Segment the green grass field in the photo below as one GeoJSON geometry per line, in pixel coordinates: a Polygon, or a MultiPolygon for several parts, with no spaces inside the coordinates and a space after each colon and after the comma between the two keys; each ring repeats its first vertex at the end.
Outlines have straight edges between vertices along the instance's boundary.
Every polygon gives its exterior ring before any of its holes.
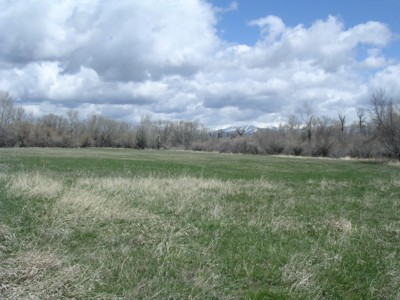
{"type": "Polygon", "coordinates": [[[95,298],[110,299],[400,299],[400,166],[386,162],[259,156],[229,155],[171,151],[140,151],[116,149],[0,149],[0,298],[21,299],[95,298]]]}

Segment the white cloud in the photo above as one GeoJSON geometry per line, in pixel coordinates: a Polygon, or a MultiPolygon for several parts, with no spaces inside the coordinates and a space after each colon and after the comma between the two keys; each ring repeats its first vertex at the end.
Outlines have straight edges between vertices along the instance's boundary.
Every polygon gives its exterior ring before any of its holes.
{"type": "Polygon", "coordinates": [[[385,57],[382,53],[381,49],[377,48],[372,48],[367,51],[368,55],[365,59],[365,60],[360,63],[360,66],[367,69],[377,69],[382,68],[389,64],[388,60],[385,57]]]}
{"type": "Polygon", "coordinates": [[[370,83],[371,93],[375,92],[380,89],[384,90],[387,96],[396,103],[400,104],[400,84],[399,86],[400,78],[400,63],[395,65],[391,65],[380,71],[375,74],[370,83]]]}
{"type": "Polygon", "coordinates": [[[266,39],[272,42],[277,38],[285,31],[286,27],[284,23],[279,17],[270,15],[269,16],[259,19],[248,22],[248,24],[252,26],[256,26],[260,27],[261,31],[261,33],[264,37],[266,39]]]}
{"type": "Polygon", "coordinates": [[[214,11],[218,13],[226,13],[234,11],[237,11],[239,9],[239,5],[237,1],[232,1],[228,7],[214,7],[214,11]]]}
{"type": "Polygon", "coordinates": [[[334,72],[341,66],[354,62],[355,58],[355,54],[359,45],[364,44],[381,47],[385,46],[390,42],[392,35],[390,31],[386,25],[376,22],[369,22],[365,24],[361,24],[347,30],[345,30],[343,23],[338,20],[338,18],[330,16],[327,20],[317,20],[310,28],[305,28],[304,25],[299,25],[293,28],[287,27],[279,17],[273,16],[269,16],[265,18],[252,21],[248,24],[260,26],[262,35],[260,40],[251,52],[247,52],[245,55],[250,64],[260,66],[276,65],[282,63],[286,63],[295,60],[310,61],[321,66],[326,70],[334,72]]]}
{"type": "MultiPolygon", "coordinates": [[[[376,88],[388,89],[389,93],[399,93],[399,63],[384,56],[382,48],[388,46],[394,35],[386,25],[378,22],[369,22],[348,28],[336,17],[315,21],[309,28],[301,24],[289,28],[279,16],[268,16],[247,23],[260,29],[260,38],[254,45],[230,44],[218,37],[216,27],[218,16],[222,11],[203,0],[135,1],[66,0],[58,3],[48,0],[17,0],[13,1],[0,1],[0,89],[10,91],[28,110],[38,114],[53,111],[57,113],[72,108],[80,109],[83,116],[94,112],[128,120],[139,120],[141,115],[150,114],[157,118],[200,120],[210,126],[234,125],[235,123],[276,124],[282,121],[304,103],[309,102],[317,113],[336,116],[336,106],[346,110],[365,102],[370,92],[376,88]],[[366,55],[360,55],[361,49],[366,55]]],[[[232,2],[225,12],[238,9],[237,2],[232,2]]]]}
{"type": "Polygon", "coordinates": [[[218,44],[214,26],[216,21],[211,6],[202,1],[191,0],[151,1],[132,1],[124,0],[113,2],[96,0],[78,1],[67,0],[60,3],[47,0],[39,1],[27,0],[0,3],[0,37],[2,41],[1,54],[4,59],[11,62],[22,63],[37,60],[58,60],[68,62],[68,69],[79,69],[82,65],[94,69],[100,76],[110,80],[143,80],[150,74],[157,78],[167,74],[191,74],[199,68],[218,44]]]}
{"type": "Polygon", "coordinates": [[[71,1],[56,2],[48,0],[36,1],[32,0],[16,1],[4,1],[0,2],[0,37],[2,41],[2,46],[0,51],[2,58],[16,63],[25,62],[29,62],[35,60],[60,59],[69,54],[83,43],[86,37],[87,28],[84,32],[77,32],[72,26],[68,25],[68,20],[73,12],[76,5],[71,1]]]}

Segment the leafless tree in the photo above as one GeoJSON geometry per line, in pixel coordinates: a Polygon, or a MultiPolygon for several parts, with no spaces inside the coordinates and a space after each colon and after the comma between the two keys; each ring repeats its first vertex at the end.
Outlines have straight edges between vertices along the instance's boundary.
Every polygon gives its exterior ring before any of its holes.
{"type": "Polygon", "coordinates": [[[258,130],[254,135],[254,136],[260,147],[266,154],[279,154],[283,152],[285,144],[285,135],[284,131],[280,129],[276,130],[270,129],[261,129],[263,130],[258,130]]]}
{"type": "Polygon", "coordinates": [[[387,151],[399,160],[400,160],[400,111],[399,106],[394,104],[392,100],[387,100],[385,93],[382,89],[373,94],[371,98],[374,127],[374,132],[375,136],[381,143],[387,151]]]}
{"type": "Polygon", "coordinates": [[[315,126],[315,117],[313,111],[313,110],[310,105],[306,103],[300,110],[299,108],[299,113],[304,125],[304,130],[306,131],[306,135],[308,143],[310,144],[312,139],[314,124],[315,126]]]}
{"type": "Polygon", "coordinates": [[[338,111],[338,116],[340,124],[340,130],[343,135],[345,129],[346,117],[344,113],[340,111],[338,111]]]}
{"type": "Polygon", "coordinates": [[[317,156],[323,156],[325,157],[329,155],[333,146],[334,140],[334,121],[325,117],[317,119],[317,123],[315,131],[315,148],[313,154],[317,156]]]}
{"type": "MultiPolygon", "coordinates": [[[[339,118],[338,127],[339,127],[338,130],[335,128],[337,132],[337,137],[340,144],[343,144],[345,143],[346,137],[345,131],[346,123],[346,116],[344,112],[340,110],[337,111],[338,115],[338,120],[339,118]]],[[[343,146],[345,145],[341,145],[343,146]]]]}
{"type": "Polygon", "coordinates": [[[288,119],[288,129],[290,130],[294,130],[298,128],[299,126],[299,121],[296,115],[292,114],[291,114],[288,119]]]}
{"type": "Polygon", "coordinates": [[[362,108],[358,108],[356,109],[357,119],[357,123],[359,130],[360,134],[364,134],[365,136],[366,118],[366,114],[364,109],[362,108]]]}
{"type": "Polygon", "coordinates": [[[12,146],[12,137],[13,133],[11,129],[11,126],[15,116],[15,111],[13,99],[9,93],[0,90],[0,146],[12,146]]]}
{"type": "Polygon", "coordinates": [[[150,115],[146,115],[141,117],[139,124],[135,127],[136,139],[136,147],[140,149],[144,149],[149,148],[156,149],[160,148],[160,129],[157,125],[157,123],[152,121],[150,115]]]}

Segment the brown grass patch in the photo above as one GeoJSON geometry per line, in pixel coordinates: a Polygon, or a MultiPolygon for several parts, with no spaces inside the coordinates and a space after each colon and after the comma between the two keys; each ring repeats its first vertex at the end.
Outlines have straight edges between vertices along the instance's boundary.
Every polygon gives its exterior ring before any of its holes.
{"type": "Polygon", "coordinates": [[[304,290],[308,290],[315,289],[316,285],[315,272],[311,263],[311,261],[299,255],[294,255],[287,264],[283,267],[282,272],[282,277],[284,281],[291,286],[292,291],[304,290]]]}
{"type": "Polygon", "coordinates": [[[92,274],[91,278],[78,266],[72,266],[68,264],[53,253],[49,252],[42,252],[35,250],[17,253],[15,257],[6,259],[2,264],[0,268],[0,295],[5,299],[52,299],[65,297],[80,298],[84,296],[92,288],[97,274],[92,274]]]}
{"type": "Polygon", "coordinates": [[[61,180],[54,179],[54,178],[37,173],[18,173],[18,174],[10,176],[10,179],[7,185],[7,188],[9,192],[16,196],[40,197],[42,198],[49,199],[59,196],[63,188],[63,184],[61,180]]]}
{"type": "Polygon", "coordinates": [[[389,164],[388,165],[393,167],[397,167],[400,168],[400,161],[391,161],[387,163],[389,164]]]}

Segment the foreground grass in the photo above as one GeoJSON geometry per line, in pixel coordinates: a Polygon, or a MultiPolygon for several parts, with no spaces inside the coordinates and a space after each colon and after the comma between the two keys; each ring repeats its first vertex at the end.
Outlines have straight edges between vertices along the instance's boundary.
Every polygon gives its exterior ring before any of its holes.
{"type": "Polygon", "coordinates": [[[399,215],[400,183],[400,167],[373,161],[349,161],[213,154],[207,153],[139,151],[107,149],[68,150],[54,149],[0,149],[0,285],[0,298],[27,298],[50,299],[59,298],[200,299],[247,299],[328,298],[365,299],[369,298],[392,299],[400,298],[400,219],[399,215]]]}

